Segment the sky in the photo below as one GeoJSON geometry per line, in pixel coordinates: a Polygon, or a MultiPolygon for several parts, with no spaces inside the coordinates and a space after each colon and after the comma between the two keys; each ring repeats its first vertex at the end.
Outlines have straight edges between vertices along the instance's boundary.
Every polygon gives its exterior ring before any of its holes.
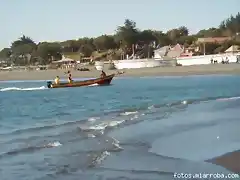
{"type": "Polygon", "coordinates": [[[181,26],[185,26],[189,28],[190,33],[197,33],[199,30],[212,27],[217,27],[221,21],[227,18],[231,15],[237,14],[240,10],[240,0],[152,0],[76,0],[0,0],[0,49],[10,46],[11,42],[18,39],[20,36],[25,35],[31,37],[35,42],[46,41],[62,41],[72,39],[77,39],[83,37],[95,37],[104,34],[114,34],[117,26],[123,25],[125,19],[127,18],[136,22],[136,26],[140,29],[153,29],[165,31],[181,26]]]}

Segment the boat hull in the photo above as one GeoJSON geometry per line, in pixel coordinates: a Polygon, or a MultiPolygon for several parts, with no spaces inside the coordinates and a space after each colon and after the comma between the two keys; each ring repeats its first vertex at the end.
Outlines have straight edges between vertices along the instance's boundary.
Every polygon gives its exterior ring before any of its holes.
{"type": "Polygon", "coordinates": [[[81,81],[74,81],[71,83],[66,83],[54,84],[53,82],[49,81],[47,83],[47,87],[50,88],[61,88],[78,87],[87,86],[95,84],[102,85],[108,85],[110,84],[112,80],[115,75],[116,74],[112,74],[112,75],[107,76],[103,78],[99,78],[87,80],[81,81]]]}

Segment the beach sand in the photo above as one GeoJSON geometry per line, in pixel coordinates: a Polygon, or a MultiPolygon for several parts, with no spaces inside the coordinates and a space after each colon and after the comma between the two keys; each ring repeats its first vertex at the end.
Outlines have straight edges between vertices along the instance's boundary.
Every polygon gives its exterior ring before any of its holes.
{"type": "MultiPolygon", "coordinates": [[[[240,74],[240,64],[212,64],[210,65],[201,65],[189,66],[167,67],[144,68],[138,69],[131,69],[119,70],[120,71],[124,71],[125,73],[118,76],[140,77],[149,76],[179,76],[194,75],[217,74],[240,74]]],[[[67,76],[64,72],[67,70],[53,70],[31,71],[17,71],[0,71],[0,81],[9,80],[49,80],[54,79],[57,75],[66,80],[67,76]]],[[[74,71],[76,70],[71,71],[73,78],[86,78],[99,77],[101,72],[93,69],[92,66],[92,70],[88,72],[80,71],[74,71]]],[[[105,70],[106,74],[116,73],[117,70],[105,70]]]]}
{"type": "Polygon", "coordinates": [[[210,162],[214,164],[219,165],[226,168],[227,169],[235,173],[236,173],[240,174],[240,149],[239,151],[235,151],[233,152],[227,153],[219,157],[217,157],[207,161],[208,162],[210,162]]]}

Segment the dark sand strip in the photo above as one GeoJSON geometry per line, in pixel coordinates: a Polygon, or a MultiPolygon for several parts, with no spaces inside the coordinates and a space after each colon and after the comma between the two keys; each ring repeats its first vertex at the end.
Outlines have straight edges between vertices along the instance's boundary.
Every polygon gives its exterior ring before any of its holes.
{"type": "Polygon", "coordinates": [[[228,153],[227,153],[219,157],[217,157],[206,161],[217,165],[219,165],[226,168],[227,169],[235,173],[236,173],[240,174],[240,150],[236,151],[228,153]]]}

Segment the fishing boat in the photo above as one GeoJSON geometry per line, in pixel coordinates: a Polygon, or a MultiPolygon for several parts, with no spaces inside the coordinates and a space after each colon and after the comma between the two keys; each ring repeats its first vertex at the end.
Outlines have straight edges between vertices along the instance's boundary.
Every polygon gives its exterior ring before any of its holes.
{"type": "Polygon", "coordinates": [[[50,88],[59,88],[76,87],[87,86],[96,84],[99,85],[108,85],[110,84],[112,80],[115,75],[116,74],[112,74],[105,77],[101,78],[92,79],[81,81],[73,81],[72,83],[68,83],[68,82],[56,84],[51,81],[48,81],[47,83],[47,87],[50,88]]]}

